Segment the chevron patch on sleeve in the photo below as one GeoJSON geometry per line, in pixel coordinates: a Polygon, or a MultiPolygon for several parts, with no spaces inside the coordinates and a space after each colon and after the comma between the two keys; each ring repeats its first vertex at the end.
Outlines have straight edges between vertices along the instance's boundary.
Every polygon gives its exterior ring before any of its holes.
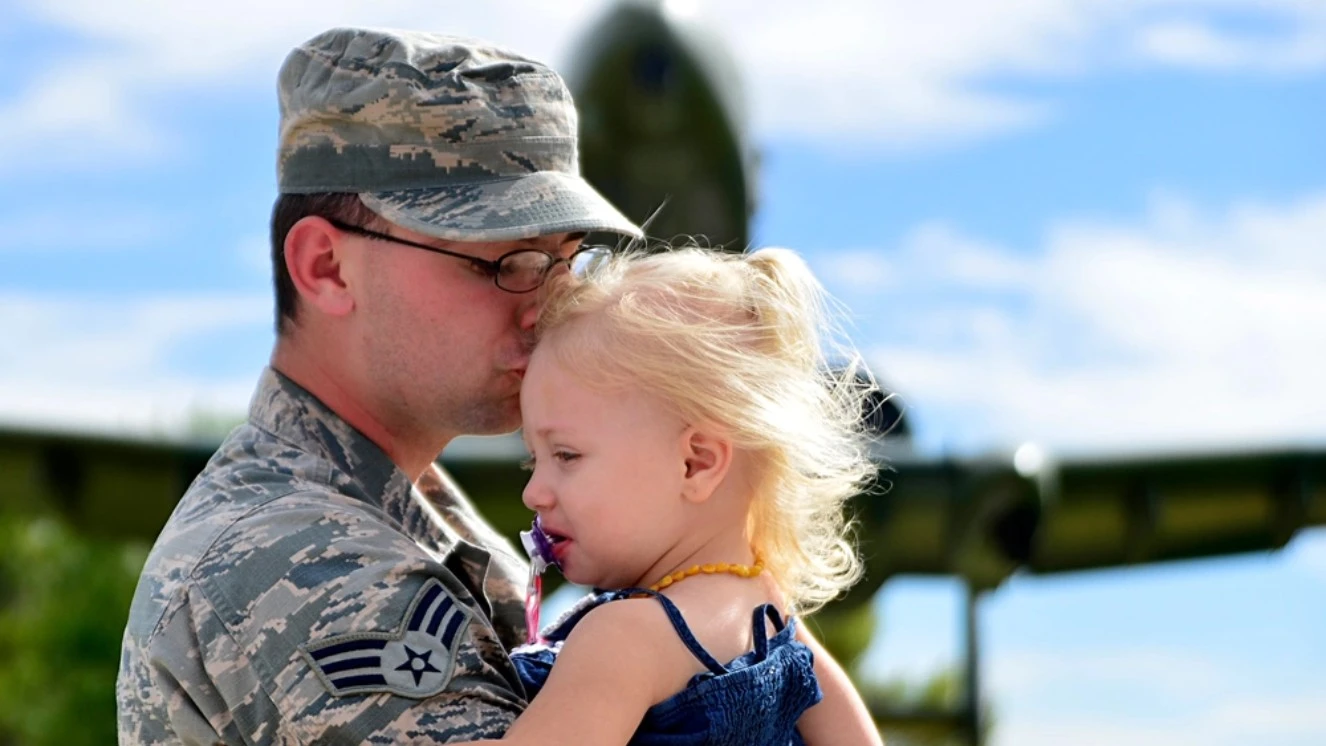
{"type": "Polygon", "coordinates": [[[470,609],[454,601],[436,578],[430,578],[414,597],[397,629],[391,632],[368,632],[344,634],[300,646],[300,651],[329,692],[336,696],[382,692],[413,698],[425,698],[443,691],[451,680],[457,649],[463,642],[463,632],[470,619],[470,609]]]}

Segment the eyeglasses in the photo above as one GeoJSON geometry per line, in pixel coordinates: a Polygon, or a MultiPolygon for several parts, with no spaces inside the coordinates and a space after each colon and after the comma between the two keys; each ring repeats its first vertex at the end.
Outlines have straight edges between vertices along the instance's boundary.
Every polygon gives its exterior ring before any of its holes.
{"type": "Polygon", "coordinates": [[[491,277],[498,288],[507,292],[519,294],[528,293],[541,287],[557,266],[564,263],[575,276],[582,277],[606,263],[613,253],[609,247],[598,245],[582,246],[568,258],[561,258],[548,251],[537,249],[518,249],[504,254],[494,261],[413,241],[327,218],[330,224],[342,231],[373,239],[393,242],[468,261],[485,275],[491,277]]]}

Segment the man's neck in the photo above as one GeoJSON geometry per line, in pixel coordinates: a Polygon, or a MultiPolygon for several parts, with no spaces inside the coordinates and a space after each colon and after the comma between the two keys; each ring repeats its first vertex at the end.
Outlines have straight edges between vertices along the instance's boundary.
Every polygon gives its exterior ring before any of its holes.
{"type": "Polygon", "coordinates": [[[412,437],[408,434],[396,432],[371,411],[365,399],[335,367],[324,364],[323,359],[306,353],[288,340],[278,340],[270,362],[272,368],[290,379],[317,398],[321,403],[378,446],[412,481],[416,481],[451,439],[443,438],[440,443],[425,442],[438,440],[433,438],[412,437]]]}

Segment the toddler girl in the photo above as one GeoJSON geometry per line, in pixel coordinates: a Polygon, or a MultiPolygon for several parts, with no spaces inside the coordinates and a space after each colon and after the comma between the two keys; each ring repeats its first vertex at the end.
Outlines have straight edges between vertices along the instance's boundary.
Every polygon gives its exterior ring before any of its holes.
{"type": "Polygon", "coordinates": [[[546,631],[546,642],[520,649],[512,656],[533,701],[503,739],[527,744],[655,744],[879,743],[870,717],[839,669],[816,666],[807,635],[798,633],[794,615],[811,613],[859,579],[860,566],[847,534],[842,507],[874,474],[860,420],[865,391],[853,369],[832,373],[824,349],[829,340],[825,294],[803,262],[789,250],[769,249],[742,256],[688,248],[661,254],[613,258],[580,282],[557,285],[540,319],[540,336],[522,386],[523,433],[533,469],[522,499],[537,514],[536,537],[568,580],[600,590],[546,631]],[[834,678],[822,705],[815,669],[829,670],[834,678]]]}

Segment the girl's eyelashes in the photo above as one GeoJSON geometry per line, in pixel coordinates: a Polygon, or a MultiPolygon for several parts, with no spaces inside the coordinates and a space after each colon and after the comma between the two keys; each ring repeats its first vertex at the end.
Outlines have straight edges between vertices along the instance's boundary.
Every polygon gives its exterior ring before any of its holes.
{"type": "MultiPolygon", "coordinates": [[[[556,449],[551,454],[551,458],[564,464],[568,464],[577,460],[582,456],[578,452],[562,449],[556,449]]],[[[536,459],[533,455],[520,462],[519,467],[525,471],[532,472],[536,466],[536,459]]]]}

